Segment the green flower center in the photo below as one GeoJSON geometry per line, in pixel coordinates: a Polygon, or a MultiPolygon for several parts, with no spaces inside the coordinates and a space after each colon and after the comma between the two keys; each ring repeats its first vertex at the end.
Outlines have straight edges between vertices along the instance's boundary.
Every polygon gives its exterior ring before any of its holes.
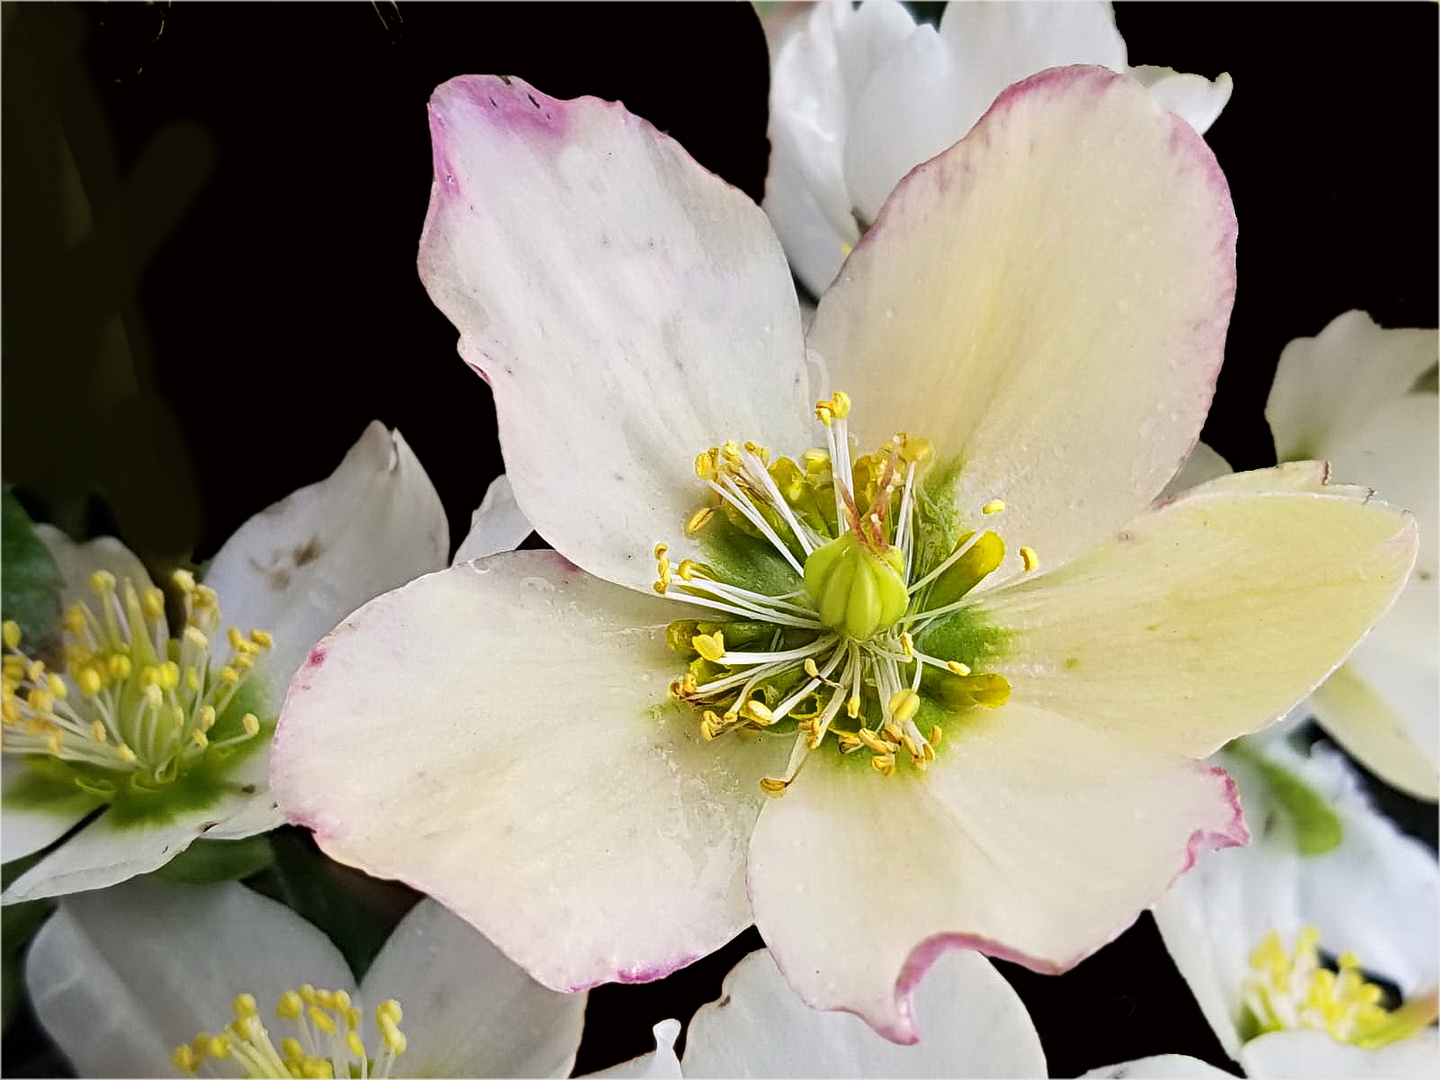
{"type": "Polygon", "coordinates": [[[1406,1002],[1393,1011],[1383,1007],[1384,990],[1363,978],[1358,957],[1348,952],[1339,956],[1335,971],[1322,965],[1318,949],[1319,931],[1310,925],[1298,934],[1292,951],[1286,951],[1277,931],[1269,931],[1248,958],[1251,970],[1242,988],[1249,1037],[1280,1030],[1305,1029],[1324,1031],[1336,1040],[1371,1050],[1410,1037],[1435,1021],[1437,1013],[1436,994],[1406,1002]]]}
{"type": "Polygon", "coordinates": [[[178,638],[170,638],[163,592],[152,586],[141,592],[128,580],[121,583],[103,569],[90,578],[97,603],[76,602],[63,616],[60,672],[22,651],[18,625],[4,624],[3,697],[3,751],[22,756],[50,779],[67,780],[103,800],[159,790],[202,765],[212,766],[231,755],[242,744],[255,742],[263,727],[256,714],[245,709],[247,677],[257,658],[272,646],[270,636],[261,630],[245,635],[233,627],[228,631],[229,657],[223,665],[210,662],[211,638],[222,623],[217,595],[183,570],[173,575],[184,601],[185,627],[178,638]]]}
{"type": "Polygon", "coordinates": [[[292,1025],[296,1034],[283,1037],[277,1047],[259,1016],[258,1004],[252,994],[242,993],[233,1000],[234,1019],[218,1035],[200,1031],[191,1042],[177,1047],[172,1056],[175,1066],[191,1077],[207,1059],[213,1059],[217,1076],[223,1062],[234,1066],[242,1077],[296,1078],[389,1077],[396,1058],[406,1051],[406,1039],[399,1026],[403,1014],[399,1002],[391,998],[377,1007],[374,1013],[381,1044],[373,1054],[367,1050],[362,1033],[362,1011],[346,991],[318,990],[308,984],[281,994],[275,1008],[276,1016],[292,1025]]]}
{"type": "MultiPolygon", "coordinates": [[[[847,424],[851,400],[838,393],[815,407],[829,446],[772,461],[768,449],[749,442],[713,447],[697,456],[696,472],[714,496],[685,526],[706,557],[671,563],[668,544],[656,544],[657,592],[719,612],[717,620],[678,619],[667,628],[667,643],[691,662],[671,686],[671,695],[697,708],[706,740],[732,732],[739,738],[789,735],[796,739],[785,776],[761,781],[766,792],[782,794],[812,751],[828,745],[843,759],[865,750],[876,773],[891,776],[902,759],[921,772],[933,761],[947,724],[964,719],[974,707],[996,708],[1007,700],[1012,687],[1002,675],[982,671],[1000,652],[1004,635],[985,621],[967,595],[1005,558],[1005,544],[995,531],[964,529],[954,507],[922,482],[932,453],[927,442],[897,433],[885,447],[852,460],[847,424]]],[[[978,510],[985,517],[1003,512],[1005,504],[993,499],[978,510]]],[[[1033,550],[1021,548],[1027,571],[1038,565],[1033,550]]]]}

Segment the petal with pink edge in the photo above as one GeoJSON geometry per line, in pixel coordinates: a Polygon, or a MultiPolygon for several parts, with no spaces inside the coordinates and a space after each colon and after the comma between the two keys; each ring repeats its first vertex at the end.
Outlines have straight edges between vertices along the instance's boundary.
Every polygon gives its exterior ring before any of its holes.
{"type": "Polygon", "coordinates": [[[1021,999],[989,962],[975,952],[955,951],[941,958],[916,992],[916,1009],[923,1038],[914,1046],[898,1046],[878,1036],[855,1016],[809,1009],[786,983],[768,952],[762,949],[744,958],[726,977],[722,999],[701,1007],[690,1023],[683,1065],[685,1077],[1033,1077],[1046,1075],[1046,1064],[1039,1038],[1021,999]]]}
{"type": "MultiPolygon", "coordinates": [[[[1131,80],[1099,68],[1073,67],[1044,72],[1007,90],[962,142],[906,176],[819,305],[808,343],[826,362],[831,383],[854,397],[852,428],[866,449],[901,431],[933,441],[938,459],[928,486],[967,520],[992,498],[1006,501],[1006,540],[1036,548],[1054,564],[1085,551],[1148,504],[1172,477],[1198,436],[1219,370],[1234,287],[1235,218],[1226,182],[1205,142],[1131,80]]],[[[1018,557],[1001,574],[1018,572],[1018,557]]]]}
{"type": "Polygon", "coordinates": [[[758,927],[791,985],[812,1007],[853,1011],[894,1042],[912,1043],[919,1037],[910,996],[933,962],[949,948],[971,948],[1048,973],[1066,970],[1116,936],[1184,870],[1202,848],[1242,844],[1248,839],[1232,784],[1223,772],[1182,757],[1140,747],[1057,714],[1015,703],[953,723],[937,760],[925,774],[901,773],[883,779],[862,763],[813,761],[784,795],[765,807],[751,842],[749,885],[758,927]]]}
{"type": "Polygon", "coordinates": [[[510,77],[462,76],[438,87],[429,105],[436,177],[420,249],[420,273],[433,300],[461,331],[460,355],[493,386],[506,467],[522,512],[555,548],[592,573],[646,591],[652,579],[649,546],[676,538],[695,506],[694,456],[732,437],[796,450],[805,448],[810,406],[798,307],[784,255],[762,211],[740,192],[698,166],[676,143],[618,105],[588,98],[560,102],[510,77]]]}
{"type": "Polygon", "coordinates": [[[420,579],[363,607],[317,647],[291,686],[272,752],[271,786],[289,820],[310,826],[327,854],[379,877],[398,878],[432,895],[478,928],[541,983],[558,990],[578,990],[606,981],[649,981],[712,951],[751,921],[743,883],[745,845],[763,799],[758,780],[783,764],[784,746],[703,743],[692,717],[678,714],[665,692],[676,665],[664,641],[664,625],[688,609],[587,576],[553,551],[504,553],[420,579]]]}
{"type": "Polygon", "coordinates": [[[1131,522],[1108,543],[1058,569],[983,595],[975,609],[1007,633],[1006,656],[995,666],[1013,685],[1013,699],[1056,711],[1138,743],[1195,757],[1206,756],[1234,737],[1257,730],[1287,711],[1336,666],[1394,601],[1416,555],[1416,526],[1410,515],[1346,487],[1304,488],[1305,470],[1296,467],[1225,476],[1131,522]]]}

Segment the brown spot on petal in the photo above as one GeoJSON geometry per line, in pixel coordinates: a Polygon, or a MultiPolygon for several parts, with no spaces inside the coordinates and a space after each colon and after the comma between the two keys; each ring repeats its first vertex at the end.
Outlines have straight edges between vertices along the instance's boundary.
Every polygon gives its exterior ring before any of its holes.
{"type": "Polygon", "coordinates": [[[295,548],[292,557],[296,568],[300,568],[314,561],[322,553],[324,549],[318,537],[313,537],[295,548]]]}

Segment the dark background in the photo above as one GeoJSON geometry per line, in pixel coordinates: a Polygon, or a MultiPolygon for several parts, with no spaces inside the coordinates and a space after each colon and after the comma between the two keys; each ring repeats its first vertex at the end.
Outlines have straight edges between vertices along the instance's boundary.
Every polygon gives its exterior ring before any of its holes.
{"type": "MultiPolygon", "coordinates": [[[[502,469],[489,390],[455,357],[455,331],[428,301],[413,267],[431,177],[425,102],[434,85],[460,73],[514,73],[558,98],[589,94],[619,100],[675,137],[702,163],[759,199],[766,170],[767,57],[763,33],[748,5],[376,5],[353,4],[6,6],[3,45],[3,471],[31,512],[81,535],[115,531],[152,564],[209,556],[250,514],[332,470],[372,417],[401,429],[436,484],[457,544],[488,483],[502,469]]],[[[1218,393],[1204,436],[1239,469],[1274,463],[1262,407],[1282,346],[1358,306],[1387,326],[1436,326],[1436,14],[1434,4],[1116,4],[1132,62],[1235,78],[1235,96],[1207,137],[1230,181],[1240,223],[1239,291],[1218,393]]],[[[1026,1000],[1056,1076],[1151,1053],[1183,1052],[1227,1064],[1146,917],[1116,943],[1066,976],[1051,979],[999,964],[1026,1000]]],[[[752,930],[721,953],[656,984],[594,990],[578,1070],[601,1068],[648,1048],[650,1024],[718,997],[722,974],[759,940],[752,930]]],[[[1385,803],[1410,830],[1434,840],[1434,810],[1395,796],[1385,803]]]]}

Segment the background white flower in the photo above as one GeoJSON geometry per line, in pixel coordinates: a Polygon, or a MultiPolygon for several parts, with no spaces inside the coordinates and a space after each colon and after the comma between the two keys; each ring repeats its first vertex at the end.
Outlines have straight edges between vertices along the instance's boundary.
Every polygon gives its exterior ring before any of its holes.
{"type": "Polygon", "coordinates": [[[282,993],[307,985],[350,993],[369,1011],[388,999],[399,1000],[407,1046],[393,1070],[399,1076],[567,1076],[578,1048],[587,994],[561,995],[536,984],[475,930],[431,900],[422,900],[400,922],[358,986],[341,955],[321,931],[284,906],[241,885],[183,886],[139,879],[107,891],[68,896],[34,939],[26,964],[26,980],[38,1019],[82,1076],[181,1076],[171,1057],[176,1047],[203,1031],[218,1032],[231,1018],[236,995],[251,993],[275,1044],[295,1031],[273,1011],[282,993]]]}
{"type": "MultiPolygon", "coordinates": [[[[269,631],[274,649],[261,657],[247,679],[257,684],[273,719],[288,681],[314,643],[341,618],[374,596],[445,565],[449,541],[444,509],[425,471],[400,435],[373,421],[330,477],[300,490],[249,519],[219,550],[203,580],[218,596],[225,625],[269,631]]],[[[282,822],[268,791],[268,744],[251,753],[226,776],[229,788],[204,805],[177,808],[168,819],[143,826],[118,826],[104,812],[17,878],[3,894],[6,903],[107,886],[162,866],[197,838],[238,839],[269,830],[282,822]]],[[[62,798],[33,798],[28,767],[7,753],[4,763],[3,859],[8,862],[43,850],[105,804],[77,788],[62,798]]],[[[41,525],[40,532],[65,578],[64,603],[93,598],[88,585],[92,572],[104,569],[142,589],[151,582],[139,560],[112,537],[75,545],[58,530],[41,525]]],[[[218,633],[212,643],[212,663],[222,663],[229,643],[218,633]]]]}
{"type": "Polygon", "coordinates": [[[895,0],[868,0],[857,7],[848,2],[818,2],[803,14],[787,14],[772,39],[771,159],[765,204],[794,271],[817,298],[825,290],[896,184],[909,170],[960,140],[1007,86],[1049,67],[1086,63],[1133,75],[1202,134],[1214,122],[1231,94],[1231,79],[1223,74],[1214,81],[1160,67],[1131,68],[1108,2],[955,2],[948,4],[937,28],[919,23],[895,0]]]}

